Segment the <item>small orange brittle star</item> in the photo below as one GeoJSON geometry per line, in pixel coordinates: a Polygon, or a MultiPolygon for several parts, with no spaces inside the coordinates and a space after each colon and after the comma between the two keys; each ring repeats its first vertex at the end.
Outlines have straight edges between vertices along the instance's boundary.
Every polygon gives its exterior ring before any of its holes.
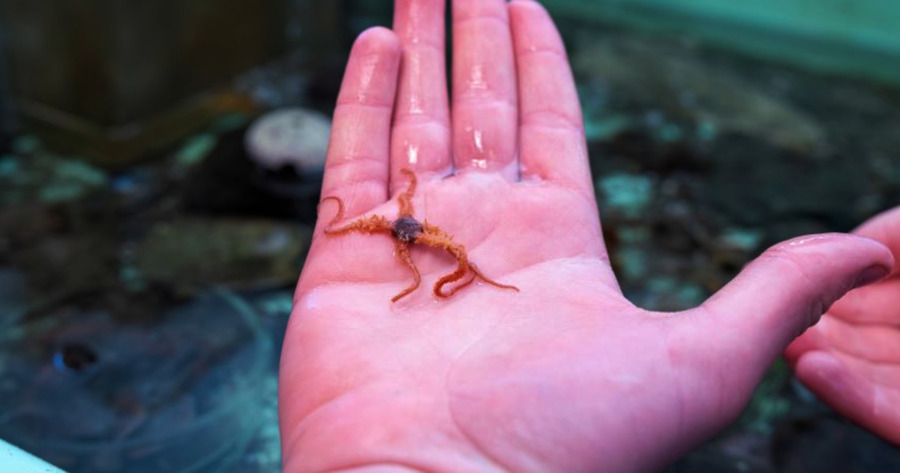
{"type": "Polygon", "coordinates": [[[448,298],[472,283],[476,277],[495,287],[519,291],[517,287],[499,283],[485,276],[468,258],[466,248],[452,240],[452,236],[437,227],[426,222],[421,223],[413,217],[413,208],[411,200],[417,188],[417,178],[411,170],[405,168],[400,171],[409,177],[410,181],[408,188],[398,196],[399,211],[397,219],[392,222],[380,215],[362,217],[339,228],[334,228],[335,223],[343,218],[343,203],[340,198],[333,196],[324,197],[321,202],[334,199],[338,205],[338,212],[325,228],[324,233],[329,236],[341,236],[353,233],[373,234],[380,233],[388,233],[394,238],[396,257],[413,271],[414,283],[395,296],[390,301],[395,302],[413,292],[420,286],[421,278],[419,271],[411,258],[409,248],[411,244],[421,244],[445,250],[459,262],[455,271],[440,278],[434,285],[433,292],[438,298],[448,298]],[[460,280],[471,273],[471,277],[446,292],[443,289],[446,285],[460,280]]]}

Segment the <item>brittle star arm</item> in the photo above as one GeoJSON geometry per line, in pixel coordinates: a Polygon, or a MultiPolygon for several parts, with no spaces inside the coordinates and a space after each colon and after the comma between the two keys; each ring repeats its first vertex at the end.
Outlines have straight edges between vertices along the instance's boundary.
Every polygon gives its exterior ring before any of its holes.
{"type": "Polygon", "coordinates": [[[416,290],[420,286],[421,280],[421,275],[411,258],[408,243],[397,240],[395,243],[395,252],[398,259],[408,267],[409,267],[414,277],[414,283],[392,298],[391,302],[395,302],[416,290]]]}
{"type": "MultiPolygon", "coordinates": [[[[460,288],[451,289],[448,293],[443,293],[443,287],[446,285],[462,279],[469,272],[469,265],[466,251],[464,247],[452,241],[452,237],[437,227],[426,222],[423,225],[423,231],[414,242],[445,250],[459,262],[456,270],[440,278],[435,284],[433,290],[435,295],[441,298],[448,298],[460,288]]],[[[468,281],[460,285],[460,287],[466,286],[472,282],[468,281]]]]}
{"type": "Polygon", "coordinates": [[[413,171],[407,168],[401,169],[401,173],[409,177],[410,181],[406,190],[398,196],[398,203],[399,207],[398,214],[398,218],[409,216],[412,216],[414,211],[411,199],[415,192],[417,187],[417,178],[413,171]]]}
{"type": "Polygon", "coordinates": [[[459,262],[455,271],[440,278],[434,285],[434,294],[441,298],[447,298],[471,284],[476,277],[495,287],[519,291],[515,286],[505,285],[490,279],[478,270],[476,266],[469,261],[465,247],[452,241],[452,237],[437,227],[426,222],[423,226],[423,233],[417,237],[416,242],[445,250],[459,262]],[[473,275],[467,280],[445,292],[443,290],[444,286],[462,279],[471,271],[473,275]]]}
{"type": "MultiPolygon", "coordinates": [[[[469,266],[473,273],[473,280],[476,276],[480,279],[489,284],[499,288],[512,290],[516,292],[520,292],[519,288],[515,286],[500,283],[487,277],[479,270],[475,264],[470,262],[469,266]]],[[[463,286],[462,285],[453,291],[454,292],[463,286]]],[[[467,285],[472,282],[468,281],[465,285],[467,285]]]]}
{"type": "Polygon", "coordinates": [[[330,221],[324,230],[325,234],[331,236],[339,236],[351,233],[362,233],[366,234],[381,233],[390,233],[392,230],[391,222],[384,217],[379,215],[373,215],[366,217],[362,217],[335,229],[335,224],[343,218],[343,202],[337,197],[331,196],[324,198],[321,202],[323,203],[328,200],[333,200],[337,202],[338,206],[338,211],[334,218],[330,221]]]}

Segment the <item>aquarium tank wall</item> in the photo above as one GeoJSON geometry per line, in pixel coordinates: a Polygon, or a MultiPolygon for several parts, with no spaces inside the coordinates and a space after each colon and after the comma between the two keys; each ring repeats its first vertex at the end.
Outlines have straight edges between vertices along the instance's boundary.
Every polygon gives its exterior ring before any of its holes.
{"type": "Polygon", "coordinates": [[[851,74],[896,83],[900,80],[900,4],[891,0],[762,0],[750,2],[732,2],[713,0],[549,0],[544,3],[559,16],[606,22],[612,21],[660,31],[680,32],[713,44],[719,44],[761,57],[789,62],[825,71],[851,74]]]}
{"type": "Polygon", "coordinates": [[[75,1],[1,0],[0,7],[7,81],[21,122],[42,135],[45,141],[93,157],[107,165],[133,161],[173,143],[185,129],[199,129],[215,116],[231,113],[253,113],[253,103],[226,87],[237,75],[286,55],[291,38],[319,47],[321,52],[334,51],[324,44],[340,30],[332,6],[314,6],[306,2],[234,0],[75,1]],[[287,26],[288,11],[295,17],[287,26]]]}

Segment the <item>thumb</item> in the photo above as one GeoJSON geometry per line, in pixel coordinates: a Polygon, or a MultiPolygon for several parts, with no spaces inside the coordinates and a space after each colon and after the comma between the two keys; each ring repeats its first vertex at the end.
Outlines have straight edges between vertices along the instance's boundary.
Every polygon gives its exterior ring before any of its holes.
{"type": "MultiPolygon", "coordinates": [[[[888,248],[876,241],[855,235],[833,233],[800,237],[777,244],[753,261],[732,281],[703,304],[709,323],[716,326],[709,333],[717,333],[716,351],[719,355],[731,357],[742,352],[744,365],[760,376],[791,341],[817,322],[823,313],[837,300],[852,289],[875,282],[888,275],[893,265],[893,258],[888,248]]],[[[759,380],[746,380],[754,384],[759,380]]]]}

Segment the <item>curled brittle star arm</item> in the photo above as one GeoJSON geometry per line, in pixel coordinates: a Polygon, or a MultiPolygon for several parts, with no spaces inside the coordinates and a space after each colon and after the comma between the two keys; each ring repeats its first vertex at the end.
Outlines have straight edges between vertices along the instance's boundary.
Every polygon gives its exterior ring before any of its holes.
{"type": "Polygon", "coordinates": [[[460,262],[457,270],[439,279],[434,287],[434,291],[437,296],[443,298],[450,297],[460,290],[470,285],[476,277],[488,284],[499,288],[512,290],[519,292],[517,287],[500,283],[484,275],[475,264],[469,261],[465,246],[452,242],[452,237],[441,229],[426,222],[423,225],[423,234],[417,239],[417,243],[422,243],[426,245],[444,249],[460,262]],[[473,274],[471,278],[444,293],[442,289],[446,285],[463,278],[470,269],[473,274]]]}
{"type": "Polygon", "coordinates": [[[366,234],[381,233],[390,233],[392,230],[391,222],[384,217],[379,215],[371,215],[373,216],[363,217],[338,228],[326,228],[324,231],[326,235],[333,236],[339,236],[354,233],[362,233],[366,234]]]}
{"type": "Polygon", "coordinates": [[[333,201],[337,203],[338,208],[337,212],[330,222],[328,223],[327,227],[332,227],[334,224],[343,219],[344,209],[343,201],[339,198],[335,196],[324,197],[319,203],[318,210],[321,211],[321,206],[327,201],[333,201]]]}
{"type": "Polygon", "coordinates": [[[463,278],[469,271],[470,267],[466,259],[465,250],[459,253],[460,245],[455,245],[456,248],[450,247],[444,248],[459,261],[457,269],[453,272],[439,278],[435,284],[433,290],[435,295],[441,298],[448,298],[454,294],[460,289],[472,283],[473,278],[446,292],[443,292],[443,287],[447,285],[455,282],[463,278]],[[458,251],[453,251],[455,249],[458,251]]]}
{"type": "Polygon", "coordinates": [[[408,244],[402,241],[397,240],[395,243],[395,251],[398,259],[404,263],[409,268],[413,274],[414,279],[414,283],[392,298],[392,302],[395,302],[416,290],[420,286],[421,280],[420,273],[411,258],[408,244]]]}
{"type": "Polygon", "coordinates": [[[330,236],[338,236],[353,233],[365,233],[367,234],[392,231],[392,223],[383,216],[375,215],[360,218],[341,227],[335,229],[335,224],[343,218],[344,210],[344,205],[340,198],[333,196],[329,196],[322,199],[319,205],[327,201],[335,201],[338,206],[338,210],[336,214],[327,225],[323,232],[330,236]]]}
{"type": "Polygon", "coordinates": [[[450,297],[462,289],[470,285],[474,282],[476,278],[476,274],[472,273],[466,280],[450,289],[446,294],[446,297],[450,297]]]}
{"type": "MultiPolygon", "coordinates": [[[[423,227],[423,233],[416,238],[415,242],[436,248],[443,249],[453,256],[459,262],[456,270],[440,278],[435,284],[433,290],[435,295],[441,298],[448,298],[459,289],[459,287],[447,293],[443,292],[443,287],[448,284],[452,283],[461,279],[468,273],[470,268],[465,247],[452,241],[452,237],[437,227],[424,222],[423,227]]],[[[472,281],[467,281],[459,286],[462,287],[469,285],[472,281]]]]}

